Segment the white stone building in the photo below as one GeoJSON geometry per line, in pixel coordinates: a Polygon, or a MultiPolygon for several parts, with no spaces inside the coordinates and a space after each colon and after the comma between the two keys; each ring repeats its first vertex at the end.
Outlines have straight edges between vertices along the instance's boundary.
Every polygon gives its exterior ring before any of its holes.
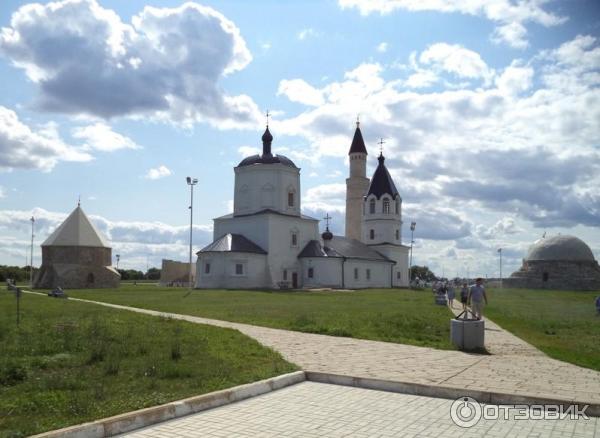
{"type": "Polygon", "coordinates": [[[395,287],[408,285],[408,247],[401,244],[401,198],[385,165],[383,156],[379,156],[379,164],[371,180],[366,177],[367,153],[358,123],[350,151],[350,176],[347,180],[346,236],[334,236],[328,231],[319,236],[318,220],[301,214],[301,191],[300,170],[289,158],[271,153],[272,135],[267,127],[262,137],[263,153],[243,159],[234,169],[235,177],[234,210],[231,214],[214,219],[214,241],[197,253],[196,276],[196,288],[282,288],[321,287],[344,288],[395,287]]]}

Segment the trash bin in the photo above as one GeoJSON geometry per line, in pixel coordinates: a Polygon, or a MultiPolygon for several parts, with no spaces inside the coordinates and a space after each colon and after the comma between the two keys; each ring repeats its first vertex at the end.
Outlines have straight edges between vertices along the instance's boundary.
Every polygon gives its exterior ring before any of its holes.
{"type": "Polygon", "coordinates": [[[465,310],[453,319],[451,321],[450,334],[452,343],[462,350],[484,349],[484,334],[485,332],[484,321],[476,319],[474,314],[469,310],[465,310]],[[472,318],[468,318],[470,313],[472,318]]]}

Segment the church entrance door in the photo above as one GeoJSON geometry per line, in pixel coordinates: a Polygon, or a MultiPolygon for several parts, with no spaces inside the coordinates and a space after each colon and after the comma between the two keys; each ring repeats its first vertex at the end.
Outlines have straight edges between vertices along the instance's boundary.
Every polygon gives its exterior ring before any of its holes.
{"type": "Polygon", "coordinates": [[[298,287],[298,275],[295,271],[293,274],[292,272],[292,288],[297,289],[298,287]]]}

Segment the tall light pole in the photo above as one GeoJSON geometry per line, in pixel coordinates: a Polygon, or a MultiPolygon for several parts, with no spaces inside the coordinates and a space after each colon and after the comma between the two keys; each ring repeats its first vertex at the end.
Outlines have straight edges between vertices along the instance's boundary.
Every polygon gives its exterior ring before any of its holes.
{"type": "Polygon", "coordinates": [[[35,220],[33,216],[32,216],[30,220],[32,225],[31,238],[30,259],[30,288],[33,288],[33,251],[34,231],[34,224],[35,220]]]}
{"type": "Polygon", "coordinates": [[[411,232],[411,242],[410,251],[409,272],[409,287],[410,287],[412,280],[412,256],[413,252],[414,236],[414,231],[416,227],[416,223],[417,222],[413,221],[410,226],[411,232]]]}
{"type": "Polygon", "coordinates": [[[499,264],[500,282],[500,287],[502,290],[503,286],[502,269],[502,248],[499,248],[497,251],[499,255],[499,264]]]}
{"type": "Polygon", "coordinates": [[[115,255],[117,263],[116,262],[116,267],[117,271],[119,267],[120,255],[120,254],[116,254],[116,257],[115,255]]]}
{"type": "Polygon", "coordinates": [[[187,183],[190,187],[190,192],[191,196],[189,210],[190,208],[190,228],[189,251],[189,288],[191,289],[193,288],[192,281],[192,272],[193,268],[192,263],[192,241],[193,219],[193,188],[198,182],[198,178],[192,178],[188,176],[186,179],[187,183]]]}

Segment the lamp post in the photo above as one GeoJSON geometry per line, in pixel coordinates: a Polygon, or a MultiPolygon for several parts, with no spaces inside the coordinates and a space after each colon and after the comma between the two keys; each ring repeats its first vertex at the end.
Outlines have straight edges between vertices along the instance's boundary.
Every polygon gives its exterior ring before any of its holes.
{"type": "Polygon", "coordinates": [[[32,225],[31,238],[30,259],[30,288],[33,288],[33,251],[34,231],[34,224],[35,220],[33,216],[32,216],[30,220],[32,225]]]}
{"type": "Polygon", "coordinates": [[[117,271],[119,267],[120,255],[121,254],[116,254],[116,267],[117,271]]]}
{"type": "Polygon", "coordinates": [[[414,236],[414,231],[416,227],[416,223],[417,222],[413,221],[410,226],[411,232],[411,241],[410,252],[409,273],[409,287],[411,286],[412,278],[412,256],[413,252],[414,236]]]}
{"type": "Polygon", "coordinates": [[[191,289],[193,288],[192,281],[192,241],[193,219],[193,188],[198,182],[198,178],[193,178],[188,176],[186,179],[187,183],[190,187],[190,207],[189,205],[190,213],[190,228],[189,251],[189,270],[190,268],[189,275],[189,288],[191,289]]]}
{"type": "Polygon", "coordinates": [[[503,286],[502,269],[502,248],[499,248],[497,251],[499,255],[499,265],[500,283],[500,287],[502,290],[503,286]]]}

